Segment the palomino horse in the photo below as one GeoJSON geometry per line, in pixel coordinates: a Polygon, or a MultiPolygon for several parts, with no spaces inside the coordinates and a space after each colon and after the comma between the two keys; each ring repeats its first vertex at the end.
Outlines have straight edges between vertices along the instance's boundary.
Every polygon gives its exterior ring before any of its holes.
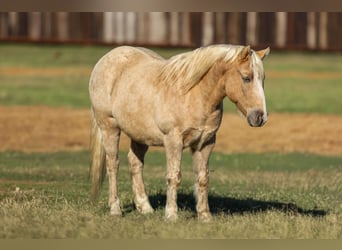
{"type": "Polygon", "coordinates": [[[106,171],[109,178],[109,205],[111,215],[121,215],[117,186],[117,177],[119,165],[118,152],[120,134],[121,130],[132,140],[128,156],[135,204],[138,211],[144,214],[153,212],[143,183],[143,172],[144,156],[150,146],[164,146],[167,160],[167,197],[165,213],[166,220],[177,220],[177,188],[182,180],[180,166],[183,149],[187,147],[191,149],[196,177],[195,190],[198,219],[206,221],[211,218],[208,203],[208,160],[215,143],[216,133],[220,125],[223,112],[223,100],[226,95],[245,116],[250,126],[257,127],[262,126],[267,120],[265,98],[263,89],[264,73],[262,60],[269,52],[269,48],[255,52],[248,46],[214,45],[177,55],[166,60],[148,49],[123,46],[114,49],[102,57],[93,69],[89,86],[92,124],[91,135],[91,152],[92,198],[96,199],[106,171]]]}

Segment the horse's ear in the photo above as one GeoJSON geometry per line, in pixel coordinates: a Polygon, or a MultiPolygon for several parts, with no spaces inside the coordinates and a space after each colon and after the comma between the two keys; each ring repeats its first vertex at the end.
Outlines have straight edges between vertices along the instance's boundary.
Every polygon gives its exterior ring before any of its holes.
{"type": "Polygon", "coordinates": [[[268,46],[266,49],[262,50],[256,51],[256,53],[262,61],[270,52],[270,48],[268,46]]]}
{"type": "Polygon", "coordinates": [[[240,53],[239,55],[239,59],[242,61],[247,61],[249,58],[251,54],[251,49],[249,45],[245,47],[244,47],[240,53]]]}

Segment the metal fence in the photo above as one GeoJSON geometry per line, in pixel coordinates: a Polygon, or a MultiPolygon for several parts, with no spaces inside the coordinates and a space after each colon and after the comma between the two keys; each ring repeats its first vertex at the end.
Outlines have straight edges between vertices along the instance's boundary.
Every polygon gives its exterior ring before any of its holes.
{"type": "Polygon", "coordinates": [[[126,44],[137,45],[195,47],[216,43],[247,44],[256,47],[270,46],[277,49],[300,49],[323,50],[335,50],[342,51],[342,13],[312,12],[288,12],[250,12],[246,13],[240,12],[235,13],[217,12],[108,12],[101,13],[70,12],[0,12],[0,41],[11,41],[61,43],[114,44],[112,45],[126,44]]]}

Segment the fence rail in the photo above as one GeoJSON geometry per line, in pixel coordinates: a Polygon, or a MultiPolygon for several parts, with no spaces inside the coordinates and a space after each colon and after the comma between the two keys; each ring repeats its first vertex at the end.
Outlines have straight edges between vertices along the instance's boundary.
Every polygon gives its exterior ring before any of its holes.
{"type": "Polygon", "coordinates": [[[28,12],[0,12],[0,41],[17,41],[67,43],[88,43],[148,45],[192,47],[196,47],[216,43],[247,44],[256,47],[270,46],[274,48],[287,49],[334,50],[342,51],[342,13],[312,12],[259,12],[237,13],[215,12],[111,12],[97,13],[75,12],[28,12]]]}

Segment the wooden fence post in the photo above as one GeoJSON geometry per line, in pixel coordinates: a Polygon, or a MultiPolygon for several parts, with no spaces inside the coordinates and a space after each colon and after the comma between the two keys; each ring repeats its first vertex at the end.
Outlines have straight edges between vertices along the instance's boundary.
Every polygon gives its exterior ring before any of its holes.
{"type": "Polygon", "coordinates": [[[124,32],[125,18],[125,13],[123,12],[115,12],[114,15],[114,33],[115,31],[114,39],[116,43],[121,44],[124,42],[125,36],[124,32]]]}
{"type": "Polygon", "coordinates": [[[213,13],[211,12],[205,12],[202,17],[203,19],[202,44],[202,45],[206,46],[213,43],[214,34],[214,30],[213,13]]]}
{"type": "Polygon", "coordinates": [[[136,38],[136,32],[137,34],[136,27],[136,13],[132,12],[127,12],[126,15],[126,19],[125,28],[126,32],[125,41],[132,44],[135,42],[136,38]]]}
{"type": "Polygon", "coordinates": [[[43,23],[42,21],[43,27],[43,36],[42,34],[43,39],[51,38],[52,34],[52,20],[51,13],[49,12],[45,13],[44,12],[42,19],[43,17],[43,23]]]}
{"type": "Polygon", "coordinates": [[[255,12],[248,12],[247,15],[247,35],[246,33],[247,39],[247,44],[252,46],[257,45],[258,38],[257,37],[257,13],[255,12]]]}
{"type": "Polygon", "coordinates": [[[102,38],[104,42],[109,43],[113,42],[114,40],[114,29],[113,25],[114,21],[114,13],[112,12],[104,12],[103,19],[103,38],[102,38]]]}
{"type": "Polygon", "coordinates": [[[66,41],[69,37],[68,19],[68,13],[66,12],[58,12],[57,15],[57,39],[60,41],[66,41]]]}
{"type": "Polygon", "coordinates": [[[182,12],[181,23],[182,21],[181,32],[182,36],[181,37],[182,45],[186,45],[187,46],[192,45],[191,34],[191,29],[190,25],[191,25],[190,17],[190,13],[188,12],[184,12],[183,14],[182,12]]]}
{"type": "Polygon", "coordinates": [[[150,13],[149,14],[149,37],[148,41],[152,44],[162,44],[167,43],[167,35],[166,30],[167,32],[167,26],[166,17],[164,12],[152,12],[150,13]]]}
{"type": "Polygon", "coordinates": [[[276,21],[275,26],[276,24],[275,33],[276,35],[275,40],[275,44],[280,48],[282,48],[286,46],[287,22],[287,13],[283,12],[277,12],[276,15],[276,21]]]}
{"type": "Polygon", "coordinates": [[[307,16],[307,22],[308,26],[307,27],[307,44],[308,48],[312,49],[316,47],[316,27],[315,23],[316,23],[315,17],[315,13],[313,12],[309,12],[307,16]]]}
{"type": "Polygon", "coordinates": [[[215,14],[215,35],[214,33],[215,39],[215,43],[224,44],[226,41],[226,39],[225,14],[224,12],[218,12],[216,13],[215,14]]]}
{"type": "Polygon", "coordinates": [[[10,12],[8,17],[9,19],[8,18],[9,30],[9,34],[12,36],[18,36],[19,34],[19,29],[18,24],[19,22],[18,13],[14,12],[10,12]]]}
{"type": "Polygon", "coordinates": [[[327,28],[328,20],[328,16],[326,12],[321,12],[320,15],[319,32],[319,47],[322,49],[326,49],[328,44],[327,28]]]}
{"type": "Polygon", "coordinates": [[[0,38],[7,38],[8,36],[8,19],[7,15],[9,14],[5,13],[0,13],[0,38]]]}
{"type": "Polygon", "coordinates": [[[227,43],[232,44],[240,44],[241,42],[240,38],[241,32],[241,25],[240,18],[241,20],[241,15],[242,14],[233,12],[234,13],[228,13],[227,24],[227,28],[226,26],[227,32],[227,43]]]}
{"type": "Polygon", "coordinates": [[[30,39],[35,40],[39,40],[41,37],[41,24],[42,26],[41,17],[41,13],[37,12],[30,12],[29,15],[29,20],[28,27],[29,31],[28,34],[30,39]]]}
{"type": "Polygon", "coordinates": [[[180,27],[179,22],[179,13],[177,12],[171,12],[170,15],[170,35],[169,40],[170,38],[170,44],[175,46],[179,44],[180,27]]]}
{"type": "Polygon", "coordinates": [[[137,32],[136,39],[137,43],[144,44],[146,43],[146,27],[145,23],[148,22],[145,20],[147,15],[148,14],[139,12],[137,14],[137,32]]]}

